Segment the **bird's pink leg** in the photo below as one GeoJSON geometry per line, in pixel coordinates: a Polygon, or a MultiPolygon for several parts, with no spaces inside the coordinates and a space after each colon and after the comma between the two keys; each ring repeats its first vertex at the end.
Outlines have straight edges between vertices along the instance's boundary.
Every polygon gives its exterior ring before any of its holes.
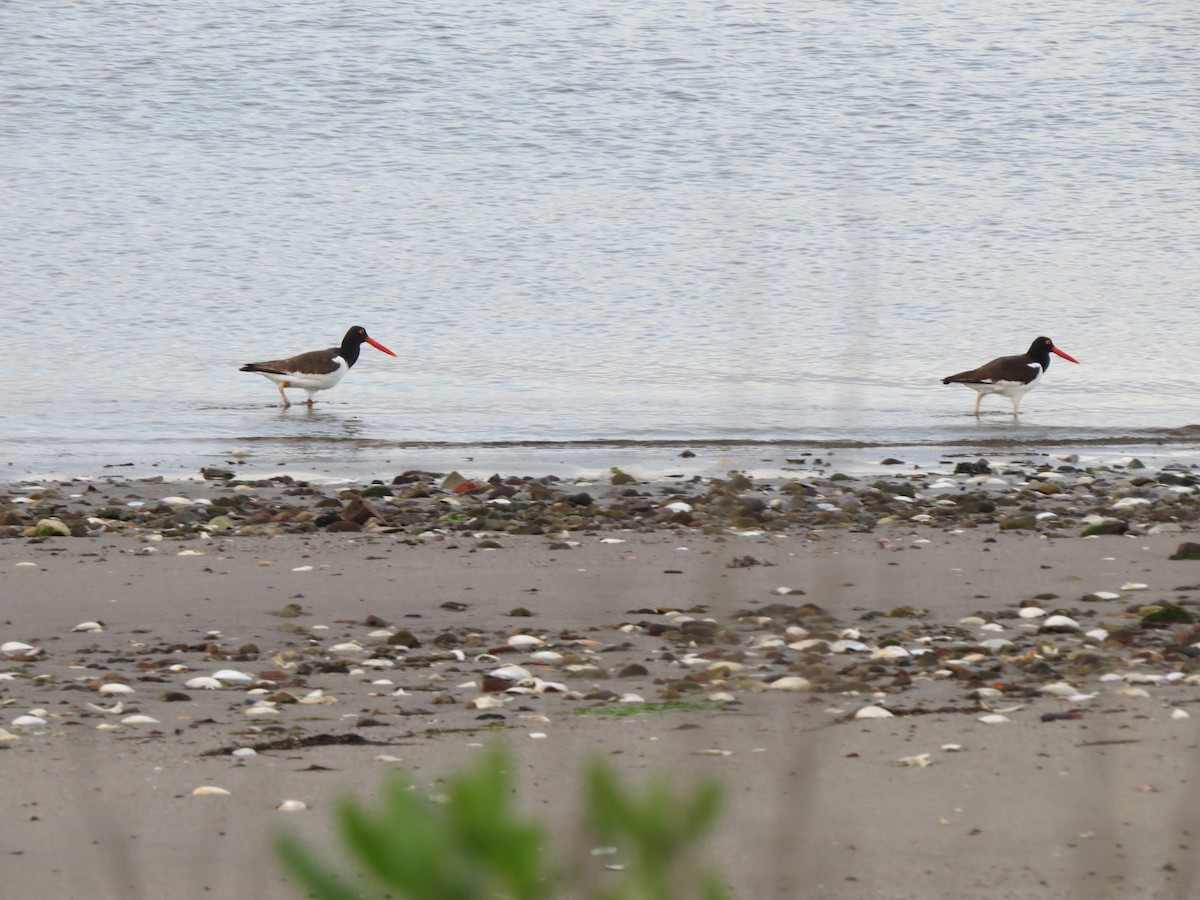
{"type": "Polygon", "coordinates": [[[284,391],[284,387],[282,384],[278,384],[277,387],[281,396],[283,408],[287,408],[291,405],[284,391]]]}
{"type": "Polygon", "coordinates": [[[980,406],[983,394],[982,392],[977,392],[977,397],[974,415],[977,417],[981,416],[980,415],[980,406]]]}

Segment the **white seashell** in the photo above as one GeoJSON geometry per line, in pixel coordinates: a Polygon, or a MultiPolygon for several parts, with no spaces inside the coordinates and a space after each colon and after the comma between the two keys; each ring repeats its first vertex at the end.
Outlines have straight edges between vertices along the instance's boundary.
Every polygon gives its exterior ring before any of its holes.
{"type": "Polygon", "coordinates": [[[1110,633],[1105,629],[1101,628],[1097,628],[1086,632],[1086,636],[1097,642],[1102,642],[1106,640],[1110,633]]]}
{"type": "Polygon", "coordinates": [[[834,653],[855,652],[865,652],[871,649],[868,644],[856,640],[838,640],[829,645],[829,650],[834,653]]]}
{"type": "Polygon", "coordinates": [[[188,680],[185,684],[187,688],[196,690],[205,689],[209,689],[213,690],[222,688],[224,686],[222,682],[217,679],[210,676],[199,676],[188,680]]]}
{"type": "Polygon", "coordinates": [[[717,672],[723,670],[728,673],[732,673],[744,670],[745,666],[741,663],[724,660],[717,660],[712,662],[708,666],[708,671],[717,672]]]}
{"type": "Polygon", "coordinates": [[[1046,611],[1037,607],[1024,607],[1019,610],[1018,614],[1020,618],[1027,619],[1037,618],[1047,615],[1046,611]]]}
{"type": "Polygon", "coordinates": [[[737,701],[735,695],[726,691],[713,692],[708,697],[709,701],[717,703],[729,703],[737,701]]]}
{"type": "Polygon", "coordinates": [[[895,715],[883,707],[871,705],[860,708],[854,715],[855,719],[889,718],[895,715]]]}
{"type": "Polygon", "coordinates": [[[1112,504],[1110,508],[1116,509],[1140,506],[1147,506],[1152,503],[1149,499],[1133,497],[1124,497],[1112,504]]]}
{"type": "Polygon", "coordinates": [[[352,641],[334,645],[329,648],[329,652],[340,653],[359,653],[366,652],[363,646],[357,642],[352,641]]]}
{"type": "Polygon", "coordinates": [[[1190,717],[1189,713],[1182,709],[1176,708],[1172,710],[1170,717],[1175,720],[1189,719],[1190,717]]]}
{"type": "Polygon", "coordinates": [[[790,649],[801,651],[808,650],[822,651],[830,649],[830,645],[825,640],[812,638],[810,639],[803,639],[787,645],[790,649]]]}
{"type": "Polygon", "coordinates": [[[1123,681],[1125,677],[1117,673],[1105,673],[1098,678],[1099,682],[1106,682],[1123,681]]]}
{"type": "Polygon", "coordinates": [[[930,753],[924,753],[916,755],[901,758],[897,761],[897,765],[923,768],[933,765],[933,761],[930,753]]]}
{"type": "Polygon", "coordinates": [[[992,622],[988,622],[980,627],[980,631],[993,632],[1001,632],[1005,630],[1004,626],[998,623],[992,622]]]}
{"type": "Polygon", "coordinates": [[[809,635],[809,631],[801,626],[793,625],[786,628],[785,633],[787,636],[794,639],[807,637],[809,635]]]}
{"type": "Polygon", "coordinates": [[[273,706],[259,705],[254,705],[244,710],[244,715],[248,717],[272,717],[282,715],[281,711],[277,708],[273,706]]]}
{"type": "Polygon", "coordinates": [[[533,692],[538,694],[547,693],[567,693],[568,689],[566,685],[562,683],[546,681],[536,678],[534,678],[533,692]]]}
{"type": "Polygon", "coordinates": [[[492,695],[486,695],[478,697],[471,701],[472,705],[477,709],[494,709],[504,706],[507,701],[506,699],[492,695]]]}
{"type": "Polygon", "coordinates": [[[295,567],[290,570],[296,572],[306,572],[313,571],[314,567],[311,565],[302,565],[304,566],[295,567]]]}
{"type": "Polygon", "coordinates": [[[103,627],[99,622],[91,621],[87,621],[74,626],[70,632],[74,632],[98,633],[103,631],[103,627]]]}
{"type": "Polygon", "coordinates": [[[1005,716],[1000,714],[990,714],[979,717],[978,721],[985,724],[1000,724],[1010,722],[1011,720],[1005,716]]]}
{"type": "Polygon", "coordinates": [[[1061,615],[1052,615],[1045,619],[1041,627],[1041,631],[1080,631],[1082,627],[1077,621],[1069,617],[1061,615]]]}
{"type": "Polygon", "coordinates": [[[543,650],[532,653],[529,658],[532,661],[545,664],[555,664],[563,661],[563,655],[555,651],[549,651],[543,650]]]}
{"type": "Polygon", "coordinates": [[[1014,646],[1014,642],[1010,640],[1002,638],[995,638],[980,642],[979,646],[992,653],[995,653],[1006,648],[1014,646]]]}
{"type": "Polygon", "coordinates": [[[0,728],[0,743],[19,740],[20,737],[9,732],[6,729],[0,728]]]}
{"type": "Polygon", "coordinates": [[[103,723],[96,726],[96,730],[105,731],[119,731],[121,727],[119,724],[109,723],[103,723]]]}
{"type": "Polygon", "coordinates": [[[509,637],[506,641],[507,645],[520,649],[525,649],[533,647],[544,646],[545,641],[535,636],[526,634],[519,634],[509,637]]]}
{"type": "Polygon", "coordinates": [[[1113,600],[1120,599],[1121,594],[1109,591],[1096,591],[1092,592],[1092,596],[1100,600],[1113,600]]]}
{"type": "Polygon", "coordinates": [[[160,720],[147,715],[134,714],[126,717],[121,720],[121,724],[126,725],[157,724],[161,724],[160,720]]]}
{"type": "Polygon", "coordinates": [[[772,689],[786,691],[807,691],[811,689],[812,685],[809,680],[799,676],[784,676],[770,683],[768,687],[772,689]]]}
{"type": "Polygon", "coordinates": [[[1136,687],[1130,687],[1118,691],[1119,694],[1126,697],[1135,698],[1149,698],[1151,695],[1144,688],[1136,687]]]}
{"type": "Polygon", "coordinates": [[[528,735],[529,739],[542,740],[547,739],[547,734],[542,732],[533,732],[528,735]]]}
{"type": "Polygon", "coordinates": [[[193,557],[203,556],[206,555],[205,551],[199,551],[191,549],[187,549],[179,551],[178,556],[193,557]]]}
{"type": "Polygon", "coordinates": [[[124,706],[123,702],[119,701],[112,706],[107,708],[93,703],[86,703],[86,706],[93,711],[108,715],[121,715],[124,711],[124,706]]]}
{"type": "Polygon", "coordinates": [[[126,694],[134,693],[134,688],[128,685],[120,683],[106,683],[99,687],[98,692],[103,695],[126,694]]]}
{"type": "Polygon", "coordinates": [[[0,652],[8,654],[24,654],[35,649],[33,646],[19,641],[9,641],[0,645],[0,652]]]}
{"type": "Polygon", "coordinates": [[[635,693],[625,693],[619,699],[619,703],[646,703],[645,698],[635,693]]]}
{"type": "Polygon", "coordinates": [[[216,786],[207,785],[196,788],[192,791],[193,796],[229,796],[231,792],[223,788],[216,786]]]}
{"type": "Polygon", "coordinates": [[[880,648],[871,654],[871,659],[898,659],[907,658],[913,655],[906,648],[896,645],[891,645],[880,648]]]}
{"type": "Polygon", "coordinates": [[[675,501],[664,505],[663,509],[672,512],[689,512],[693,510],[693,508],[691,504],[681,501],[675,501]]]}
{"type": "Polygon", "coordinates": [[[253,683],[256,679],[251,675],[236,670],[224,669],[213,673],[211,677],[222,683],[228,684],[253,683]]]}
{"type": "Polygon", "coordinates": [[[620,544],[625,543],[625,540],[616,538],[610,538],[602,538],[598,541],[601,543],[612,544],[620,544]]]}
{"type": "Polygon", "coordinates": [[[1139,672],[1130,672],[1123,677],[1127,684],[1161,684],[1165,679],[1164,675],[1139,672]]]}
{"type": "Polygon", "coordinates": [[[368,633],[368,637],[379,638],[387,638],[392,636],[393,632],[391,629],[378,629],[368,633]]]}
{"type": "Polygon", "coordinates": [[[23,728],[38,728],[48,726],[48,720],[40,716],[29,714],[15,717],[10,724],[14,727],[23,728]]]}
{"type": "Polygon", "coordinates": [[[985,620],[977,616],[969,616],[959,620],[958,625],[965,627],[980,627],[987,624],[985,620]]]}
{"type": "Polygon", "coordinates": [[[1121,590],[1126,591],[1140,591],[1147,590],[1149,586],[1144,583],[1127,582],[1121,586],[1121,590]]]}
{"type": "Polygon", "coordinates": [[[1035,514],[1035,520],[1044,520],[1058,517],[1056,513],[1047,511],[1035,514]]]}
{"type": "Polygon", "coordinates": [[[1094,692],[1095,693],[1074,693],[1066,696],[1065,699],[1069,702],[1085,702],[1093,699],[1099,694],[1094,692]]]}
{"type": "Polygon", "coordinates": [[[286,812],[297,812],[307,810],[307,806],[303,801],[295,800],[285,800],[276,807],[277,811],[286,812]]]}
{"type": "Polygon", "coordinates": [[[963,749],[963,745],[955,743],[948,743],[941,746],[941,750],[945,752],[961,752],[963,749]]]}
{"type": "Polygon", "coordinates": [[[361,665],[365,667],[377,669],[389,669],[395,667],[395,661],[385,658],[372,658],[363,661],[361,665]]]}
{"type": "Polygon", "coordinates": [[[326,695],[322,689],[315,689],[299,699],[298,702],[302,704],[326,704],[338,702],[337,698],[331,695],[326,695]]]}
{"type": "Polygon", "coordinates": [[[236,748],[230,755],[240,758],[247,758],[257,756],[257,751],[249,747],[236,748]]]}
{"type": "Polygon", "coordinates": [[[520,682],[531,678],[532,675],[530,671],[522,667],[514,665],[505,665],[488,673],[490,677],[500,678],[516,682],[520,682]]]}

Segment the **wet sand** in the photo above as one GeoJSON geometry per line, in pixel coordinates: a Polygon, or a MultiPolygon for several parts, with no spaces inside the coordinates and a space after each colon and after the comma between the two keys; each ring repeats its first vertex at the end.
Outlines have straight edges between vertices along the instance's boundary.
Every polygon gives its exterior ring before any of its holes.
{"type": "MultiPolygon", "coordinates": [[[[571,835],[580,766],[598,754],[632,778],[667,771],[682,785],[709,775],[725,782],[729,806],[709,850],[740,897],[1189,897],[1199,889],[1195,863],[1200,633],[1190,624],[1152,625],[1145,615],[1170,603],[1192,611],[1200,594],[1200,562],[1168,558],[1197,532],[1189,472],[1063,472],[1059,493],[1040,488],[1051,474],[1015,469],[981,476],[907,472],[886,481],[914,485],[912,498],[876,487],[877,478],[762,484],[553,484],[537,514],[485,522],[474,515],[495,487],[457,494],[432,479],[423,497],[372,497],[270,481],[242,484],[240,506],[196,504],[236,495],[237,484],[122,481],[7,487],[8,540],[0,540],[0,645],[13,642],[0,664],[6,894],[63,897],[291,897],[267,846],[277,828],[293,828],[329,852],[332,802],[348,792],[370,797],[390,769],[410,771],[423,790],[496,739],[513,748],[523,806],[571,835]],[[212,691],[186,682],[226,669],[251,679],[212,691]],[[328,530],[364,500],[377,512],[344,532],[328,530]],[[86,536],[29,536],[49,515],[86,536]],[[1118,521],[1123,532],[1083,539],[1090,516],[1118,521]],[[526,669],[509,685],[489,674],[510,664],[526,669]],[[296,510],[338,513],[320,527],[296,510]],[[869,705],[892,711],[889,718],[855,719],[869,705]],[[306,812],[277,812],[286,799],[304,800],[306,812]],[[228,789],[227,796],[193,796],[205,784],[228,789]],[[542,639],[535,647],[510,646],[518,633],[542,639]],[[101,693],[104,684],[127,684],[132,693],[101,693]],[[541,533],[514,534],[541,517],[541,533]],[[1072,622],[1047,630],[1055,613],[1072,622]],[[132,714],[158,721],[120,724],[132,714]],[[25,714],[46,724],[14,725],[25,714]]],[[[519,508],[531,489],[527,484],[506,497],[519,508]]]]}

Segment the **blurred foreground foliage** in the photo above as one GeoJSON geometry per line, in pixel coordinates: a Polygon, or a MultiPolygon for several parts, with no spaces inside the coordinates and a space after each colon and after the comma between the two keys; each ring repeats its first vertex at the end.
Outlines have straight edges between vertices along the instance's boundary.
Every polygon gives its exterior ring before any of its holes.
{"type": "Polygon", "coordinates": [[[423,900],[526,900],[573,897],[595,900],[674,900],[678,898],[722,900],[730,896],[721,877],[698,862],[701,843],[719,816],[723,795],[716,782],[704,781],[683,794],[661,777],[638,786],[623,784],[609,766],[597,761],[588,765],[583,778],[582,826],[571,847],[551,847],[546,826],[523,816],[515,808],[516,791],[509,752],[496,746],[473,765],[451,776],[439,803],[424,796],[400,775],[387,780],[374,805],[349,797],[337,803],[336,822],[352,871],[339,870],[320,860],[293,834],[282,834],[276,841],[276,850],[288,875],[304,895],[322,900],[374,900],[380,898],[423,900]],[[580,848],[578,837],[584,835],[605,845],[592,851],[580,848]]]}

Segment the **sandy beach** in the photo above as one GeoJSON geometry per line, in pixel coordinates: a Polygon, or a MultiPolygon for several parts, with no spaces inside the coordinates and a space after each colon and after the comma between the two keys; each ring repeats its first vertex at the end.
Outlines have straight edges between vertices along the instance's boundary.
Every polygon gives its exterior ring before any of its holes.
{"type": "Polygon", "coordinates": [[[283,879],[267,845],[278,828],[293,828],[332,856],[331,804],[348,792],[369,797],[393,768],[411,773],[423,791],[495,740],[513,749],[522,806],[570,835],[581,765],[598,754],[631,778],[669,772],[680,785],[710,775],[726,784],[728,807],[709,850],[739,898],[1190,897],[1200,890],[1195,861],[1200,632],[1188,620],[1200,595],[1200,561],[1169,558],[1198,533],[1194,469],[1092,469],[1042,462],[1021,466],[754,481],[742,475],[677,482],[446,479],[446,473],[413,473],[393,484],[337,486],[223,476],[183,483],[109,477],[0,487],[0,678],[6,895],[81,898],[299,896],[283,879]],[[278,812],[283,800],[303,800],[306,811],[278,812]],[[220,786],[228,795],[195,796],[200,786],[220,786]]]}

